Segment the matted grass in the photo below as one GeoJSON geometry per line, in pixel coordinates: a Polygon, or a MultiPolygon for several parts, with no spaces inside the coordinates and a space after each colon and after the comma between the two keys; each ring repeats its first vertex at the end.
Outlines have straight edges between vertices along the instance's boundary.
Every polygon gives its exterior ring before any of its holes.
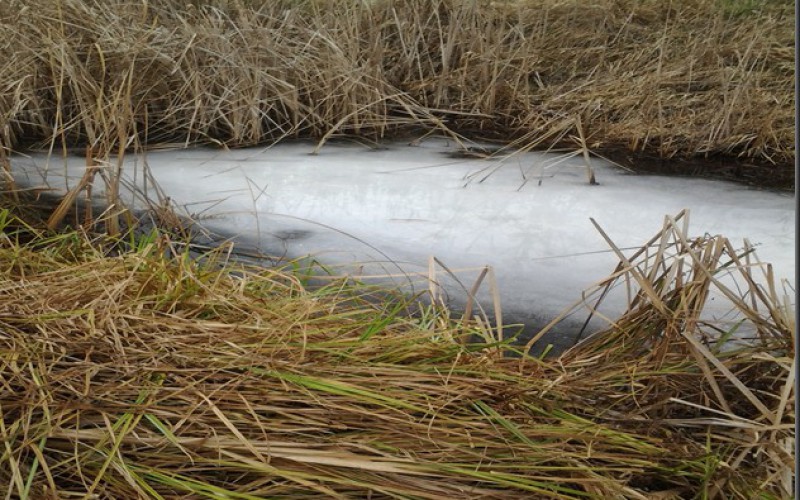
{"type": "Polygon", "coordinates": [[[792,187],[794,151],[794,2],[779,0],[594,0],[511,0],[498,2],[454,0],[291,0],[264,2],[241,1],[7,0],[0,4],[0,39],[5,57],[0,63],[0,145],[12,149],[37,141],[56,148],[86,147],[99,159],[123,149],[170,142],[242,146],[301,136],[325,139],[344,134],[374,139],[419,130],[497,139],[523,149],[562,147],[606,153],[634,168],[644,159],[726,159],[702,170],[759,184],[792,187]]]}
{"type": "Polygon", "coordinates": [[[740,256],[723,237],[688,239],[681,218],[669,219],[648,247],[624,258],[609,280],[627,282],[631,290],[631,309],[608,329],[554,360],[520,356],[519,347],[494,341],[479,323],[451,321],[448,311],[384,292],[379,300],[368,286],[340,281],[310,290],[293,272],[248,268],[226,260],[222,249],[195,260],[165,234],[156,232],[112,247],[76,233],[37,233],[7,211],[0,211],[0,491],[4,497],[194,498],[339,497],[406,498],[787,498],[792,492],[794,423],[793,315],[775,287],[748,286],[730,296],[744,317],[741,328],[754,337],[744,344],[700,315],[709,289],[728,290],[720,279],[728,271],[746,279],[761,270],[751,255],[740,256]],[[487,341],[469,344],[475,333],[487,341]]]}
{"type": "MultiPolygon", "coordinates": [[[[228,498],[299,497],[518,498],[782,498],[793,491],[794,314],[768,269],[721,237],[690,239],[678,215],[633,257],[620,254],[620,267],[590,297],[620,282],[630,290],[630,309],[607,329],[556,359],[534,359],[479,321],[452,319],[448,310],[343,280],[310,289],[299,272],[250,268],[228,261],[223,249],[197,259],[165,232],[126,237],[122,242],[75,233],[40,232],[3,209],[0,220],[0,495],[12,498],[228,498]],[[702,313],[711,288],[731,299],[743,321],[733,327],[708,320],[702,313]],[[729,274],[737,275],[741,288],[730,288],[729,274]],[[764,271],[766,287],[751,277],[764,271]]],[[[454,0],[246,2],[129,2],[10,0],[0,3],[0,29],[5,57],[0,63],[0,173],[9,175],[8,150],[38,142],[57,151],[86,146],[87,177],[49,218],[55,227],[95,174],[95,161],[127,150],[170,143],[242,146],[306,135],[324,141],[342,133],[373,139],[410,132],[496,137],[522,149],[568,148],[678,159],[717,156],[741,160],[737,168],[771,165],[759,182],[790,169],[793,153],[793,16],[790,2],[601,0],[590,5],[576,1],[459,2],[454,0]]],[[[117,201],[112,172],[108,197],[117,201]]]]}

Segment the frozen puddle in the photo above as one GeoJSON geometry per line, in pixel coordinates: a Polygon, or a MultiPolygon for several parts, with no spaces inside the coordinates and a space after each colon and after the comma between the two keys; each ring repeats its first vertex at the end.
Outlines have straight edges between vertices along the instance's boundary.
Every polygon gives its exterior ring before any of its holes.
{"type": "MultiPolygon", "coordinates": [[[[347,143],[326,144],[315,157],[311,143],[285,143],[274,147],[231,150],[191,149],[148,153],[145,157],[130,155],[123,163],[129,199],[132,187],[152,193],[152,184],[145,183],[144,165],[165,194],[213,232],[269,254],[291,257],[313,255],[322,263],[384,282],[413,285],[417,291],[427,289],[433,255],[469,289],[485,265],[492,267],[506,322],[524,322],[532,332],[579,298],[582,290],[607,276],[619,262],[589,220],[593,217],[619,247],[632,252],[662,228],[664,216],[690,209],[690,235],[722,234],[739,246],[746,237],[755,245],[760,260],[773,263],[777,278],[794,278],[794,201],[791,195],[755,190],[728,183],[697,179],[630,175],[593,158],[599,186],[589,186],[582,159],[529,153],[492,160],[449,157],[457,145],[442,139],[430,139],[416,146],[395,142],[380,150],[347,143]]],[[[66,159],[16,156],[11,160],[17,181],[27,187],[47,185],[62,193],[83,175],[85,160],[78,156],[66,159]]],[[[455,306],[463,305],[467,293],[436,263],[433,268],[455,306]]],[[[569,318],[550,340],[565,346],[585,316],[569,318]]],[[[492,310],[489,278],[484,281],[478,296],[483,308],[492,310]]],[[[605,301],[606,312],[612,317],[622,311],[622,296],[605,301]]]]}

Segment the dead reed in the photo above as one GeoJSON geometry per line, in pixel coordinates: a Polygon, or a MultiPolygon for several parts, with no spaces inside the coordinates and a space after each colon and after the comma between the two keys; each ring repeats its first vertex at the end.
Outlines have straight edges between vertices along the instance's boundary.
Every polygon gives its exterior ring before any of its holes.
{"type": "Polygon", "coordinates": [[[793,475],[793,325],[787,304],[771,282],[757,286],[755,260],[736,252],[724,238],[688,239],[681,217],[668,220],[651,245],[626,258],[609,280],[630,284],[630,310],[610,327],[557,359],[503,356],[518,348],[498,342],[464,343],[481,325],[450,321],[446,311],[419,306],[405,297],[387,295],[376,301],[367,286],[339,281],[314,290],[305,287],[299,274],[277,270],[249,269],[226,261],[222,249],[194,260],[164,233],[129,239],[128,251],[112,255],[79,234],[38,233],[4,209],[0,214],[0,491],[4,497],[195,498],[333,497],[474,498],[716,498],[789,497],[793,475]],[[701,313],[710,290],[727,290],[721,275],[730,271],[752,285],[731,297],[755,339],[739,344],[701,313]]]}
{"type": "MultiPolygon", "coordinates": [[[[793,486],[793,308],[768,269],[721,237],[690,239],[681,213],[634,256],[620,254],[620,267],[589,296],[601,299],[607,286],[626,287],[631,309],[603,331],[556,359],[536,359],[493,337],[483,323],[450,320],[449,312],[343,280],[310,290],[297,272],[246,268],[227,261],[222,249],[197,260],[165,233],[126,237],[112,246],[80,234],[37,230],[5,209],[0,214],[0,495],[24,498],[128,498],[314,496],[549,498],[789,497],[793,486]],[[703,313],[712,292],[731,301],[739,319],[731,326],[703,313]]],[[[599,151],[619,149],[671,159],[719,155],[782,167],[793,160],[793,21],[789,2],[601,0],[597,2],[408,0],[361,2],[291,1],[142,2],[71,0],[10,0],[0,3],[0,29],[5,57],[0,63],[0,164],[8,175],[7,150],[40,143],[58,152],[85,147],[88,180],[95,165],[129,149],[201,142],[233,147],[307,135],[324,141],[341,134],[376,138],[412,131],[499,137],[523,149],[562,147],[599,151]]]]}
{"type": "Polygon", "coordinates": [[[748,0],[679,0],[668,2],[632,0],[566,1],[546,0],[472,1],[450,0],[343,1],[289,0],[269,2],[230,1],[194,2],[175,1],[7,0],[0,5],[0,33],[5,57],[0,62],[0,140],[6,149],[38,142],[53,148],[86,147],[98,160],[124,149],[170,142],[242,146],[304,135],[324,140],[342,134],[378,138],[414,129],[501,139],[523,149],[563,147],[601,152],[630,151],[633,167],[639,154],[674,159],[723,156],[743,166],[768,165],[790,171],[794,155],[794,39],[792,2],[748,0]]]}

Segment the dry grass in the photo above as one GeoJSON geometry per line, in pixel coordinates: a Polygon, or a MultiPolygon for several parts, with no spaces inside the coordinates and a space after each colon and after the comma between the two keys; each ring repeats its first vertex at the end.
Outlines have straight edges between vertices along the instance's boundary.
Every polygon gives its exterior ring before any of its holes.
{"type": "MultiPolygon", "coordinates": [[[[344,280],[309,289],[300,273],[249,268],[228,262],[222,248],[198,260],[165,233],[90,241],[86,234],[41,232],[0,209],[0,494],[9,498],[239,498],[335,496],[439,498],[781,498],[790,497],[794,475],[794,330],[792,306],[765,267],[721,237],[689,239],[680,214],[635,255],[620,255],[620,267],[590,297],[620,282],[630,291],[630,309],[610,327],[556,359],[537,359],[496,338],[484,322],[451,320],[449,311],[344,280]],[[742,321],[732,329],[702,314],[711,290],[729,297],[742,321]]],[[[56,150],[86,146],[87,181],[75,188],[70,205],[90,183],[95,160],[110,161],[117,152],[175,142],[240,146],[308,135],[323,141],[341,133],[375,139],[414,130],[500,137],[523,149],[561,147],[595,151],[622,150],[668,158],[722,155],[785,168],[793,157],[793,19],[785,2],[600,0],[590,5],[578,1],[460,2],[455,1],[331,2],[211,2],[205,7],[169,0],[146,2],[11,0],[0,3],[0,34],[6,58],[0,62],[0,138],[5,149],[41,142],[56,150]]],[[[0,148],[0,175],[8,176],[7,150],[0,148]]]]}
{"type": "Polygon", "coordinates": [[[774,287],[750,286],[732,296],[756,339],[746,344],[732,343],[719,325],[703,321],[701,310],[710,288],[725,289],[718,277],[728,270],[749,280],[760,268],[734,251],[723,237],[688,240],[681,220],[668,220],[647,251],[625,258],[609,280],[629,283],[632,308],[610,328],[555,360],[502,356],[517,349],[507,344],[461,343],[481,326],[450,321],[447,310],[424,308],[400,296],[375,300],[369,287],[339,281],[314,290],[305,287],[298,274],[226,264],[222,250],[193,260],[168,236],[156,233],[128,241],[129,250],[113,256],[78,234],[37,235],[5,210],[0,217],[0,400],[0,492],[5,497],[52,498],[92,495],[102,498],[241,498],[335,496],[426,498],[720,498],[787,498],[791,492],[794,407],[792,316],[774,287]]]}
{"type": "MultiPolygon", "coordinates": [[[[0,5],[0,37],[6,57],[0,63],[0,141],[9,149],[38,140],[56,147],[89,146],[91,155],[103,159],[117,150],[167,142],[201,142],[240,146],[306,135],[324,140],[340,133],[376,139],[410,130],[435,130],[501,139],[524,149],[562,147],[607,152],[631,151],[634,167],[641,154],[661,158],[726,157],[748,168],[765,164],[790,173],[794,155],[794,24],[792,2],[759,0],[679,0],[675,1],[599,0],[590,4],[575,0],[462,1],[458,0],[338,1],[249,1],[183,2],[176,1],[8,0],[0,5]]],[[[758,169],[763,181],[772,174],[758,169]]]]}

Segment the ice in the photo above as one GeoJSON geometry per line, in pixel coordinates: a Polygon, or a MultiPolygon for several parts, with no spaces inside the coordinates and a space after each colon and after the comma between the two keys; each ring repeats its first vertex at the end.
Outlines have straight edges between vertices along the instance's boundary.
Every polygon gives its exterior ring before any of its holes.
{"type": "MultiPolygon", "coordinates": [[[[666,216],[690,209],[690,234],[722,234],[739,246],[746,237],[756,246],[760,260],[773,263],[777,278],[794,278],[794,203],[792,195],[748,188],[726,182],[689,178],[632,175],[599,159],[592,160],[600,186],[589,185],[582,158],[533,153],[515,154],[502,159],[453,158],[447,155],[459,149],[454,142],[436,138],[413,145],[393,141],[376,150],[353,143],[327,143],[316,156],[309,154],[315,146],[308,142],[284,143],[270,147],[224,151],[204,148],[153,152],[125,157],[126,197],[131,197],[132,189],[154,191],[145,180],[145,165],[163,192],[212,231],[269,253],[296,257],[310,254],[338,269],[401,285],[409,281],[404,275],[416,274],[415,289],[427,289],[430,257],[435,255],[468,289],[484,265],[492,266],[505,316],[508,321],[524,321],[533,330],[579,298],[581,290],[609,275],[618,261],[589,219],[593,217],[616,244],[631,253],[659,231],[666,216]]],[[[16,180],[28,188],[47,184],[62,192],[82,177],[84,158],[49,158],[44,154],[12,158],[16,180]]],[[[451,276],[442,280],[455,306],[463,305],[466,294],[451,276]]],[[[609,316],[622,311],[625,299],[620,296],[605,302],[609,316]]],[[[485,308],[493,309],[485,283],[479,296],[485,308]]],[[[437,278],[447,275],[437,264],[437,278]]],[[[572,318],[572,325],[581,324],[584,318],[572,318]]]]}

